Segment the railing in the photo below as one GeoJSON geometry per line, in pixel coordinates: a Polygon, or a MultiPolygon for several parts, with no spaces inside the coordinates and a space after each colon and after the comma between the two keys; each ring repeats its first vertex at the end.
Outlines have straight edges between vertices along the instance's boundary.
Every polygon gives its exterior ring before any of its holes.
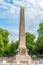
{"type": "Polygon", "coordinates": [[[15,62],[11,62],[3,63],[5,62],[0,62],[0,65],[43,65],[43,63],[41,63],[38,61],[34,61],[32,62],[21,62],[19,63],[15,62]]]}

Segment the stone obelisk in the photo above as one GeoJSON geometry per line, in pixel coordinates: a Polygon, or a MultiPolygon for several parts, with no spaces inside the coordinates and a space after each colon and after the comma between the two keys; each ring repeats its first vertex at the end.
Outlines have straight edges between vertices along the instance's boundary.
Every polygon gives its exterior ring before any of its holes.
{"type": "Polygon", "coordinates": [[[16,59],[18,61],[31,61],[31,58],[28,54],[25,42],[25,20],[24,9],[24,5],[21,5],[20,10],[20,21],[19,34],[19,42],[18,53],[16,59]]]}
{"type": "Polygon", "coordinates": [[[24,11],[24,5],[22,3],[20,10],[20,22],[19,33],[19,48],[26,48],[25,41],[25,22],[24,11]]]}

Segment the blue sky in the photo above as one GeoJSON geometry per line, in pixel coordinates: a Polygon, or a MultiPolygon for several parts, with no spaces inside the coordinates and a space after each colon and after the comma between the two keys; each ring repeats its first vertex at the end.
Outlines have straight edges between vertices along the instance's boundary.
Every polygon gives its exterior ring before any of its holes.
{"type": "Polygon", "coordinates": [[[25,32],[29,32],[34,34],[35,36],[36,34],[36,38],[38,36],[37,31],[39,23],[43,22],[43,0],[0,0],[0,27],[4,29],[7,29],[10,33],[9,37],[10,41],[13,40],[15,41],[19,39],[19,29],[20,15],[20,8],[21,4],[24,4],[25,6],[25,32]]]}

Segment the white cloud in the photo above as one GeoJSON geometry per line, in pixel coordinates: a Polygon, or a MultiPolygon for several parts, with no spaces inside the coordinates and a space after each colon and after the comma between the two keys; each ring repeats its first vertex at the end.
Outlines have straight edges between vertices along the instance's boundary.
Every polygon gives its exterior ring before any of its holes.
{"type": "Polygon", "coordinates": [[[3,2],[3,0],[0,0],[0,2],[3,2]]]}
{"type": "Polygon", "coordinates": [[[34,19],[37,14],[38,14],[36,9],[30,8],[28,8],[25,13],[26,18],[29,18],[26,20],[30,19],[34,19]]]}
{"type": "Polygon", "coordinates": [[[10,41],[13,41],[11,40],[15,41],[19,40],[19,36],[17,35],[18,36],[14,35],[10,35],[9,38],[10,41]]]}
{"type": "Polygon", "coordinates": [[[27,0],[28,3],[35,4],[36,0],[27,0]]]}
{"type": "Polygon", "coordinates": [[[19,8],[13,5],[9,4],[7,4],[3,2],[2,4],[1,2],[0,10],[1,8],[0,16],[1,14],[0,18],[13,18],[14,20],[14,18],[18,16],[15,16],[19,14],[19,8]]]}
{"type": "Polygon", "coordinates": [[[10,34],[10,38],[9,36],[10,41],[13,40],[15,41],[18,40],[19,36],[19,30],[17,29],[11,29],[9,30],[10,34]]]}
{"type": "Polygon", "coordinates": [[[13,14],[17,13],[18,15],[19,8],[13,5],[14,4],[7,3],[2,0],[3,1],[0,0],[0,8],[2,9],[6,9],[6,10],[5,14],[9,13],[9,12],[13,14]]]}
{"type": "MultiPolygon", "coordinates": [[[[35,34],[36,35],[37,35],[36,32],[38,26],[41,21],[43,22],[43,0],[12,0],[12,3],[6,2],[8,1],[4,2],[4,0],[0,0],[0,11],[1,9],[0,14],[0,19],[3,18],[1,19],[5,18],[6,19],[7,18],[16,20],[15,19],[19,20],[18,19],[19,17],[18,16],[20,12],[20,6],[23,2],[25,6],[25,17],[26,27],[26,31],[28,31],[35,34]],[[29,28],[30,26],[30,30],[29,28]],[[18,18],[17,19],[17,17],[18,17],[18,18]]],[[[16,35],[14,33],[19,34],[18,33],[18,31],[15,27],[15,29],[11,28],[13,29],[9,29],[11,33],[12,34],[13,33],[14,35],[13,35],[9,36],[12,38],[10,39],[14,39],[14,36],[16,35]]],[[[15,41],[17,37],[18,38],[17,36],[19,35],[17,35],[15,38],[15,41]]],[[[10,1],[11,0],[9,0],[9,1],[10,1]]],[[[9,22],[10,22],[10,21],[9,20],[9,22]]],[[[16,23],[17,23],[17,22],[16,21],[16,23]]]]}
{"type": "Polygon", "coordinates": [[[18,29],[10,29],[9,31],[12,33],[17,33],[18,35],[19,31],[18,29]]]}
{"type": "Polygon", "coordinates": [[[43,8],[43,0],[37,0],[37,4],[42,8],[43,8]]]}
{"type": "Polygon", "coordinates": [[[17,0],[13,0],[13,2],[15,5],[19,5],[23,2],[21,2],[17,0]]]}

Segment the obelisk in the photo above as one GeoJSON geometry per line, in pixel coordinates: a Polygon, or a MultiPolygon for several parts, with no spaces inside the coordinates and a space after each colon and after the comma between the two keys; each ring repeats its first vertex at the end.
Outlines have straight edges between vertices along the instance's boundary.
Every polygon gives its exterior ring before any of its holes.
{"type": "Polygon", "coordinates": [[[20,10],[20,21],[19,34],[19,42],[18,53],[16,57],[16,60],[21,62],[22,61],[31,61],[31,58],[28,54],[25,41],[25,14],[24,9],[24,5],[21,5],[20,10]]]}
{"type": "Polygon", "coordinates": [[[25,41],[25,19],[24,15],[25,17],[24,12],[24,5],[22,4],[20,8],[20,21],[19,32],[19,48],[26,48],[25,41]]]}

